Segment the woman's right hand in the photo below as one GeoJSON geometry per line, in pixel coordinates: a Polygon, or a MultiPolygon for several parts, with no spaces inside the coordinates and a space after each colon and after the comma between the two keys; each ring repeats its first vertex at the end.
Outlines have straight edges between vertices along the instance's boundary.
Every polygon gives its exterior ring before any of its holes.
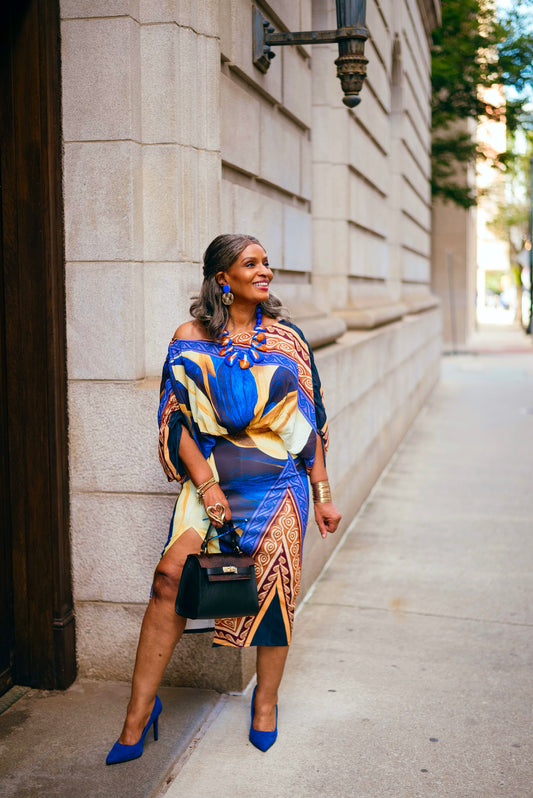
{"type": "MultiPolygon", "coordinates": [[[[213,485],[204,493],[203,498],[204,505],[207,514],[207,508],[215,506],[218,504],[224,506],[225,522],[229,521],[232,517],[231,510],[225,495],[220,487],[221,486],[217,483],[213,485]]],[[[215,528],[220,528],[223,524],[210,518],[211,522],[215,528]]]]}

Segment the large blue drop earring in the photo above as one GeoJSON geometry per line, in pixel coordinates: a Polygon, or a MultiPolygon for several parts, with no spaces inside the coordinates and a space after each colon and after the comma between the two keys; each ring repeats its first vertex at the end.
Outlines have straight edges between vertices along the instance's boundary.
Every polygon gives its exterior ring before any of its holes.
{"type": "Polygon", "coordinates": [[[231,305],[234,300],[234,296],[230,289],[230,287],[228,284],[224,284],[222,288],[223,293],[222,296],[222,302],[227,306],[231,305]]]}

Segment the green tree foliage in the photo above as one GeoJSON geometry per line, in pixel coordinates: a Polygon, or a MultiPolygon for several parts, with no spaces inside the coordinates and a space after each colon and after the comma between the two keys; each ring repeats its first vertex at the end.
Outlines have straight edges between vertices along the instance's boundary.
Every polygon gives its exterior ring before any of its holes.
{"type": "MultiPolygon", "coordinates": [[[[461,176],[480,153],[470,131],[482,117],[500,119],[505,116],[508,129],[513,133],[518,127],[527,128],[532,122],[523,112],[523,100],[531,90],[533,79],[533,0],[522,0],[511,4],[508,9],[498,14],[492,0],[442,0],[442,26],[433,34],[432,69],[432,195],[468,208],[476,203],[476,196],[461,176]],[[514,89],[516,99],[508,100],[506,104],[497,106],[485,101],[481,89],[495,84],[514,89]]],[[[499,159],[499,166],[504,168],[508,154],[499,159]]]]}

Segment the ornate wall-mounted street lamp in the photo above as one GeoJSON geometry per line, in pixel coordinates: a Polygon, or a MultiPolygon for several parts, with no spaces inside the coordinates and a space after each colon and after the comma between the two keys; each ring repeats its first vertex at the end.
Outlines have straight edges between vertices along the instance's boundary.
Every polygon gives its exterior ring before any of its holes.
{"type": "Polygon", "coordinates": [[[362,100],[359,96],[366,73],[366,65],[369,61],[364,55],[364,44],[369,35],[366,26],[366,0],[336,0],[337,22],[338,30],[291,32],[276,32],[268,19],[254,5],[253,10],[253,61],[256,67],[264,73],[269,69],[271,59],[276,56],[270,47],[284,45],[338,43],[339,55],[335,62],[337,69],[337,76],[340,80],[344,94],[343,103],[352,109],[362,100]]]}

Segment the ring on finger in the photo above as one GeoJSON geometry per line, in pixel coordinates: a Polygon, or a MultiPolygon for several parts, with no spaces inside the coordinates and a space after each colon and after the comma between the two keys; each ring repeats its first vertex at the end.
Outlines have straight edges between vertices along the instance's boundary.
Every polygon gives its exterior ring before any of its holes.
{"type": "Polygon", "coordinates": [[[206,509],[207,514],[210,520],[218,523],[223,524],[225,520],[225,509],[223,505],[219,503],[207,506],[206,509]]]}

